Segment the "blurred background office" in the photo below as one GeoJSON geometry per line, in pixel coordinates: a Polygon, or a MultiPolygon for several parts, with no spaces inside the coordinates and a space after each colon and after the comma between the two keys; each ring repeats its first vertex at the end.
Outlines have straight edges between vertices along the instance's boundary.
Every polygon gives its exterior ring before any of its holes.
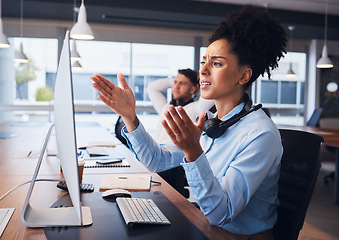
{"type": "MultiPolygon", "coordinates": [[[[271,80],[266,76],[260,76],[249,92],[255,104],[261,102],[269,112],[274,122],[280,125],[306,125],[311,117],[315,109],[323,109],[318,123],[321,127],[339,129],[339,1],[335,0],[305,0],[301,1],[289,0],[214,0],[197,1],[189,0],[113,0],[0,0],[0,123],[10,121],[21,121],[31,123],[53,121],[53,92],[59,55],[66,30],[82,31],[81,23],[85,25],[84,31],[88,31],[93,37],[86,40],[71,40],[72,55],[79,58],[72,60],[75,105],[77,121],[95,121],[114,132],[114,125],[118,117],[102,104],[97,98],[89,77],[95,73],[100,73],[116,84],[116,74],[121,72],[125,75],[137,101],[137,112],[150,133],[154,132],[158,117],[147,95],[148,83],[160,78],[174,77],[181,68],[199,69],[201,57],[205,52],[208,44],[208,37],[227,13],[238,9],[245,4],[257,4],[281,22],[288,36],[287,54],[279,63],[279,68],[273,72],[271,80]],[[325,60],[332,61],[333,66],[329,68],[318,68],[317,64],[325,60]],[[26,58],[26,62],[18,62],[20,58],[26,58]]],[[[170,100],[171,94],[170,90],[164,93],[170,100]]]]}

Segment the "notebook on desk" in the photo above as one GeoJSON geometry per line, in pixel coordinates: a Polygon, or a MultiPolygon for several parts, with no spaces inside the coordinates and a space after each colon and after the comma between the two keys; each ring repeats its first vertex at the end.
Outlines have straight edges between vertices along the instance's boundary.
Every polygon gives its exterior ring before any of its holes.
{"type": "Polygon", "coordinates": [[[112,161],[111,163],[110,159],[104,160],[104,159],[99,162],[98,160],[85,160],[85,168],[119,168],[130,167],[130,163],[125,159],[118,160],[116,161],[112,161]],[[103,161],[108,161],[105,163],[99,163],[101,162],[105,162],[103,161]]]}
{"type": "Polygon", "coordinates": [[[1,238],[2,234],[4,231],[13,213],[15,209],[13,208],[0,208],[0,236],[1,238]]]}
{"type": "Polygon", "coordinates": [[[126,157],[115,147],[88,147],[84,153],[83,157],[85,161],[95,160],[102,159],[100,160],[111,159],[123,159],[126,157]]]}
{"type": "Polygon", "coordinates": [[[105,176],[101,182],[100,186],[100,190],[118,189],[135,190],[140,190],[149,191],[151,186],[151,175],[149,174],[110,174],[105,176]]]}

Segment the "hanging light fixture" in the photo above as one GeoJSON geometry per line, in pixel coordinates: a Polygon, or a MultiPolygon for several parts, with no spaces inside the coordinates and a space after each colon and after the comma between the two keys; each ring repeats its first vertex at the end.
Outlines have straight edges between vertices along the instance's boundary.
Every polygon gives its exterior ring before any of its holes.
{"type": "Polygon", "coordinates": [[[81,60],[81,56],[80,55],[77,51],[76,44],[76,40],[73,40],[73,44],[71,52],[71,60],[74,61],[79,61],[81,60]]]}
{"type": "Polygon", "coordinates": [[[86,10],[84,4],[84,0],[82,0],[78,15],[78,20],[76,24],[73,27],[70,32],[70,37],[74,39],[85,40],[93,40],[94,38],[93,32],[91,28],[87,22],[87,17],[86,10]]]}
{"type": "Polygon", "coordinates": [[[3,25],[1,15],[2,12],[1,7],[1,0],[0,1],[0,48],[9,48],[10,46],[10,45],[6,36],[3,31],[3,25]]]}
{"type": "Polygon", "coordinates": [[[19,51],[15,56],[14,61],[18,63],[27,63],[28,61],[27,57],[26,56],[23,51],[23,46],[22,42],[23,34],[23,0],[21,0],[20,15],[20,35],[21,41],[19,49],[19,51]]]}
{"type": "MultiPolygon", "coordinates": [[[[71,52],[71,60],[74,61],[79,61],[81,60],[81,56],[80,55],[77,51],[76,44],[76,40],[73,40],[73,44],[71,52]]],[[[73,25],[75,25],[76,21],[76,0],[74,0],[73,9],[73,25]]]]}
{"type": "MultiPolygon", "coordinates": [[[[288,26],[288,28],[290,31],[290,42],[289,46],[290,44],[289,48],[291,49],[289,51],[291,54],[293,46],[293,42],[292,31],[293,31],[295,27],[293,26],[288,26]]],[[[292,68],[292,61],[290,60],[289,68],[286,74],[286,77],[295,77],[296,75],[292,68]]]]}
{"type": "Polygon", "coordinates": [[[75,61],[72,66],[72,71],[79,71],[83,69],[79,61],[75,61]]]}
{"type": "Polygon", "coordinates": [[[327,0],[326,0],[325,15],[325,22],[324,39],[324,46],[323,46],[321,58],[318,61],[316,67],[319,68],[332,68],[333,66],[333,64],[331,60],[328,56],[327,45],[327,10],[328,12],[327,0]]]}

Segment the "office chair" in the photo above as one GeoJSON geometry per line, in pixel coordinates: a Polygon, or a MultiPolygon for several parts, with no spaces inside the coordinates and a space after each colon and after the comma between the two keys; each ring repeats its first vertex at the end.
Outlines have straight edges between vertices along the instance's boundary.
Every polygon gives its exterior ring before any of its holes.
{"type": "MultiPolygon", "coordinates": [[[[317,127],[321,126],[319,124],[319,122],[322,115],[323,109],[324,108],[316,108],[312,114],[309,120],[306,124],[306,126],[317,127]]],[[[333,181],[335,176],[335,172],[333,171],[334,172],[330,172],[328,175],[324,176],[324,181],[325,185],[328,185],[330,179],[331,180],[333,181]]],[[[328,151],[332,152],[335,152],[335,148],[327,146],[325,147],[328,151]]]]}
{"type": "Polygon", "coordinates": [[[323,108],[316,108],[313,112],[309,120],[307,121],[306,126],[317,127],[319,127],[319,123],[323,110],[323,108]]]}
{"type": "Polygon", "coordinates": [[[271,115],[269,109],[267,108],[262,107],[262,109],[269,118],[271,118],[271,115]]]}
{"type": "Polygon", "coordinates": [[[121,117],[122,116],[119,116],[115,125],[115,134],[116,138],[118,138],[121,143],[123,143],[128,149],[129,147],[127,143],[127,140],[122,136],[121,131],[122,129],[125,125],[121,117]]]}
{"type": "Polygon", "coordinates": [[[284,150],[281,162],[280,176],[278,186],[278,198],[280,202],[278,209],[278,217],[277,222],[274,227],[274,232],[275,240],[296,240],[302,228],[308,206],[313,192],[320,168],[320,157],[321,147],[324,141],[322,137],[311,133],[300,131],[283,129],[279,129],[284,150]]]}

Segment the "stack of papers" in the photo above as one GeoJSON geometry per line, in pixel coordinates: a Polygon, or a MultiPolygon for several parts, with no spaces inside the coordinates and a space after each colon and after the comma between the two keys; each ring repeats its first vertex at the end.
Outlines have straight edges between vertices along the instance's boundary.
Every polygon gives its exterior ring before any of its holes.
{"type": "Polygon", "coordinates": [[[149,174],[110,174],[105,176],[100,185],[100,190],[118,189],[133,190],[143,190],[147,191],[150,190],[151,184],[151,175],[149,174]]]}

